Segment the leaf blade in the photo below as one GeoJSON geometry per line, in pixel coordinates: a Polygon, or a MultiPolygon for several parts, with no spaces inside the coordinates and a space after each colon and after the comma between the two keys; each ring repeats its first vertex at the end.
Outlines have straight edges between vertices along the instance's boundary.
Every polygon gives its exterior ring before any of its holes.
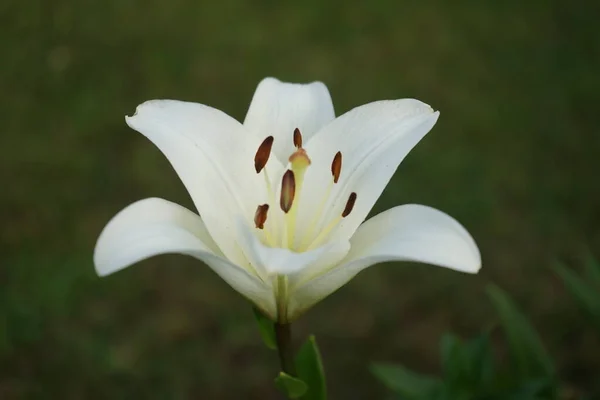
{"type": "Polygon", "coordinates": [[[290,399],[297,399],[302,397],[306,392],[308,388],[305,382],[300,379],[294,377],[281,371],[275,379],[275,386],[290,399]]]}
{"type": "Polygon", "coordinates": [[[557,262],[553,267],[554,271],[560,276],[566,288],[577,303],[579,307],[593,319],[596,325],[600,327],[600,292],[589,284],[572,270],[565,266],[557,262]]]}
{"type": "Polygon", "coordinates": [[[486,288],[489,297],[499,315],[503,328],[508,339],[512,355],[515,360],[521,376],[526,377],[535,376],[539,376],[540,373],[548,376],[554,374],[554,369],[553,362],[542,343],[538,335],[525,316],[521,313],[517,307],[505,292],[497,286],[492,284],[486,288]]]}
{"type": "Polygon", "coordinates": [[[585,258],[585,263],[584,263],[586,279],[590,281],[598,288],[600,288],[600,262],[594,256],[591,252],[588,252],[585,258]]]}
{"type": "Polygon", "coordinates": [[[255,307],[253,307],[253,313],[256,321],[258,325],[260,335],[266,347],[272,350],[277,350],[277,345],[274,328],[273,322],[268,318],[259,310],[255,307]]]}
{"type": "Polygon", "coordinates": [[[456,336],[450,333],[445,333],[440,340],[440,345],[441,365],[443,373],[444,382],[448,385],[451,386],[459,385],[461,380],[465,379],[466,366],[463,351],[463,345],[460,339],[456,336]]]}
{"type": "Polygon", "coordinates": [[[442,386],[442,382],[436,378],[416,373],[402,366],[388,363],[375,363],[370,366],[371,373],[377,378],[389,389],[395,393],[405,396],[408,399],[431,399],[436,391],[442,386]]]}
{"type": "Polygon", "coordinates": [[[326,400],[327,396],[325,374],[321,356],[314,335],[310,335],[298,352],[296,356],[295,361],[298,377],[307,383],[308,388],[307,392],[302,398],[306,400],[326,400]]]}

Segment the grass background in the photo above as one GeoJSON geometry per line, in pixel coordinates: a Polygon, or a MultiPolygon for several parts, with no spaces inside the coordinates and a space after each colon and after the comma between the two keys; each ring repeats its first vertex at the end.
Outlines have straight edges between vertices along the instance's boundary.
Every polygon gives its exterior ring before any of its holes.
{"type": "Polygon", "coordinates": [[[482,289],[491,280],[509,291],[533,319],[570,385],[584,390],[592,386],[600,366],[600,343],[548,267],[559,257],[576,265],[585,247],[600,254],[600,201],[598,107],[600,103],[600,43],[597,26],[600,3],[582,0],[569,3],[557,0],[482,2],[429,0],[356,2],[307,0],[295,4],[270,1],[117,0],[1,0],[0,5],[0,399],[123,399],[278,398],[270,381],[277,371],[276,355],[262,348],[248,304],[213,273],[193,259],[165,255],[104,279],[95,276],[91,259],[95,239],[108,219],[128,203],[155,195],[192,207],[190,199],[166,160],[152,144],[125,125],[123,117],[148,98],[174,98],[209,104],[242,120],[256,85],[265,75],[298,82],[321,80],[329,86],[338,115],[357,105],[384,98],[416,97],[442,111],[439,123],[407,158],[373,212],[411,201],[438,207],[460,220],[476,237],[484,259],[480,275],[468,276],[424,265],[390,264],[369,269],[298,321],[295,334],[316,333],[324,356],[332,398],[383,398],[384,392],[365,367],[372,360],[399,361],[416,370],[439,371],[437,340],[446,329],[470,336],[496,320],[482,289]]]}

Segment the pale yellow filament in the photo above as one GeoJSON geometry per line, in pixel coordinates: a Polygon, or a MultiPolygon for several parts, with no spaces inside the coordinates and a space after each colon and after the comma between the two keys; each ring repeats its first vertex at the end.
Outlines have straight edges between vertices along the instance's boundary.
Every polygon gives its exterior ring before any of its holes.
{"type": "Polygon", "coordinates": [[[321,201],[317,209],[317,211],[311,220],[309,224],[308,228],[300,245],[299,248],[300,251],[306,251],[307,247],[309,241],[313,235],[319,220],[326,204],[331,194],[334,182],[332,178],[326,192],[321,201]]]}
{"type": "MultiPolygon", "coordinates": [[[[275,219],[272,219],[275,217],[274,214],[271,220],[271,223],[267,223],[264,230],[266,239],[268,243],[271,247],[275,247],[275,242],[272,236],[277,237],[277,224],[275,219]],[[269,231],[268,226],[271,226],[272,234],[269,231]]],[[[275,194],[272,188],[271,181],[268,174],[266,166],[264,169],[263,167],[265,183],[267,188],[268,201],[270,205],[275,203],[275,194]]]]}
{"type": "Polygon", "coordinates": [[[309,245],[306,249],[305,251],[308,251],[313,249],[317,247],[331,232],[341,221],[344,218],[340,215],[332,220],[319,234],[309,245]]]}

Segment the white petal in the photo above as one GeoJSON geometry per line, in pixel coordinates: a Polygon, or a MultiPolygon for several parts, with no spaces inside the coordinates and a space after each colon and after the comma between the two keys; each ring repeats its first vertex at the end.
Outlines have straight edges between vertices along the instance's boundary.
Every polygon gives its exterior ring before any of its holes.
{"type": "MultiPolygon", "coordinates": [[[[153,142],[167,157],[188,190],[211,235],[227,257],[237,263],[243,263],[243,258],[235,244],[235,220],[240,214],[250,223],[257,205],[266,202],[266,191],[264,179],[254,172],[254,156],[261,141],[247,132],[239,122],[220,111],[200,104],[168,100],[147,101],[138,107],[134,116],[125,118],[129,126],[140,132],[153,142]]],[[[276,159],[269,162],[271,167],[280,168],[276,159]]]]}
{"type": "Polygon", "coordinates": [[[274,78],[265,78],[257,87],[244,122],[245,126],[254,132],[261,140],[270,135],[274,136],[273,150],[278,159],[285,164],[288,158],[294,150],[293,141],[293,132],[295,128],[299,128],[305,142],[327,123],[335,118],[334,110],[330,95],[326,86],[320,82],[314,82],[307,84],[300,84],[284,83],[274,78]]]}
{"type": "Polygon", "coordinates": [[[342,151],[342,166],[339,182],[333,186],[332,194],[326,206],[319,227],[325,226],[329,221],[342,213],[349,196],[353,192],[357,192],[357,198],[354,208],[333,233],[331,237],[350,238],[360,224],[364,220],[403,159],[434,125],[437,120],[439,113],[432,110],[428,105],[414,99],[404,99],[391,101],[380,101],[358,107],[339,117],[325,127],[310,140],[306,146],[306,150],[313,163],[306,172],[305,189],[301,195],[300,222],[310,220],[310,211],[318,208],[322,197],[331,181],[330,167],[336,152],[342,151]]]}
{"type": "Polygon", "coordinates": [[[94,263],[98,274],[102,276],[110,274],[140,261],[159,254],[174,253],[190,255],[203,261],[231,286],[254,303],[266,313],[274,318],[276,316],[272,289],[258,278],[240,267],[223,258],[199,216],[183,207],[163,199],[149,198],[132,204],[121,211],[109,222],[102,232],[97,242],[94,253],[94,263]]]}
{"type": "Polygon", "coordinates": [[[479,251],[472,237],[455,219],[440,211],[423,205],[403,205],[388,210],[372,218],[360,226],[351,240],[351,250],[340,266],[298,288],[294,295],[290,311],[292,318],[302,312],[346,283],[362,270],[374,264],[390,261],[408,261],[428,263],[464,272],[475,273],[480,269],[481,259],[479,251]]]}
{"type": "Polygon", "coordinates": [[[330,242],[323,246],[307,252],[296,252],[286,248],[270,247],[262,243],[254,232],[240,221],[239,228],[243,233],[244,240],[239,241],[246,256],[252,265],[263,278],[264,281],[276,274],[287,275],[290,279],[290,284],[295,286],[296,282],[305,281],[307,276],[313,276],[324,269],[332,266],[344,258],[350,249],[350,244],[347,240],[330,242]]]}

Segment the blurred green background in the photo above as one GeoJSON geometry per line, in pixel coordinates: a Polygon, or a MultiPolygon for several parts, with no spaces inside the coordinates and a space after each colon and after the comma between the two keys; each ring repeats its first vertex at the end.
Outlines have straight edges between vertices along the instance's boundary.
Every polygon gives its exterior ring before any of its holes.
{"type": "Polygon", "coordinates": [[[242,120],[257,83],[266,76],[297,82],[320,80],[329,86],[338,115],[355,106],[379,99],[415,97],[442,111],[438,124],[407,158],[373,212],[406,202],[427,204],[446,211],[464,224],[476,238],[483,256],[483,269],[477,277],[424,265],[392,264],[369,269],[297,321],[296,337],[316,333],[327,369],[331,399],[383,398],[385,391],[366,369],[371,360],[399,362],[420,371],[439,371],[437,340],[446,329],[468,336],[494,323],[496,317],[481,288],[493,281],[508,291],[532,319],[568,383],[588,389],[600,370],[600,343],[549,267],[556,258],[575,264],[585,248],[600,254],[600,139],[597,118],[600,101],[600,46],[597,21],[600,3],[581,0],[570,3],[562,1],[445,2],[441,0],[352,2],[307,0],[298,3],[176,0],[133,1],[53,0],[1,0],[0,5],[0,263],[0,399],[97,399],[280,398],[271,385],[278,368],[276,355],[263,348],[248,304],[204,265],[182,256],[162,256],[101,280],[93,273],[92,250],[101,228],[119,209],[140,198],[158,196],[192,207],[191,200],[166,160],[152,144],[124,124],[124,116],[146,99],[171,98],[206,103],[242,120]]]}

